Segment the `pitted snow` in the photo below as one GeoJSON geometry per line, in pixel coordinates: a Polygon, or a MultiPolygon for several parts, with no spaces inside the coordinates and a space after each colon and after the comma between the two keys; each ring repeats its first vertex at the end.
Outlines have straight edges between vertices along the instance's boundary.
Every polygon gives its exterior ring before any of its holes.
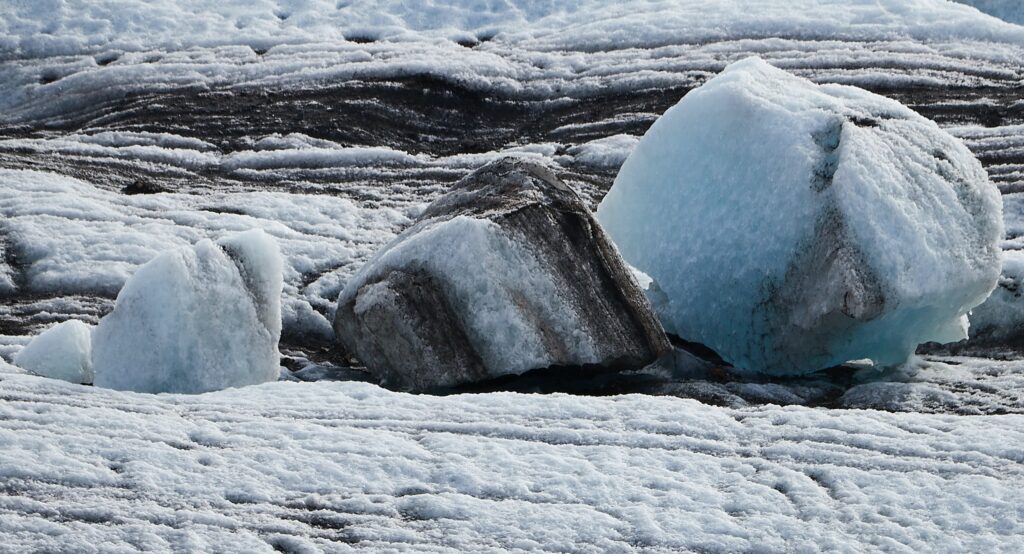
{"type": "Polygon", "coordinates": [[[435,397],[398,394],[360,383],[277,383],[197,396],[151,396],[82,387],[34,377],[3,374],[0,385],[0,533],[9,549],[88,550],[99,545],[109,548],[270,551],[273,545],[343,551],[351,547],[429,551],[555,550],[560,551],[701,550],[708,551],[874,549],[907,552],[927,550],[940,543],[952,550],[1011,552],[1024,548],[1020,491],[1024,483],[1022,416],[963,417],[797,408],[722,409],[687,400],[641,396],[602,398],[500,394],[435,397]]]}

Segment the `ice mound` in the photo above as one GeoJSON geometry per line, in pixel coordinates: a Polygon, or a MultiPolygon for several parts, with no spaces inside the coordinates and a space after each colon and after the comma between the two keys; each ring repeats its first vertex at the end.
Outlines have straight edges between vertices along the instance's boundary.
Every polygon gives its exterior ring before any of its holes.
{"type": "Polygon", "coordinates": [[[458,183],[454,189],[429,206],[415,225],[402,234],[358,271],[339,296],[334,330],[341,343],[388,385],[411,390],[426,390],[472,382],[554,366],[642,367],[669,349],[669,343],[636,282],[580,197],[543,166],[517,159],[503,159],[484,166],[458,183]]]}
{"type": "Polygon", "coordinates": [[[968,311],[983,301],[995,285],[1000,270],[1001,198],[980,164],[961,142],[898,102],[849,86],[813,84],[753,58],[738,62],[688,95],[656,121],[624,164],[596,214],[628,262],[651,277],[668,298],[668,309],[662,310],[665,327],[688,340],[704,343],[741,369],[777,374],[806,373],[855,359],[869,358],[882,365],[901,364],[922,341],[950,342],[965,337],[968,311]]]}
{"type": "Polygon", "coordinates": [[[93,334],[93,358],[96,371],[95,384],[101,387],[142,392],[196,393],[273,381],[278,378],[280,357],[278,346],[281,329],[282,260],[276,243],[262,231],[254,230],[215,242],[204,240],[189,248],[166,252],[141,267],[126,283],[118,295],[113,311],[101,319],[93,334]]]}
{"type": "Polygon", "coordinates": [[[81,384],[89,384],[93,382],[93,368],[91,356],[91,326],[78,320],[68,320],[51,327],[31,340],[14,358],[14,363],[18,366],[38,375],[81,384]]]}

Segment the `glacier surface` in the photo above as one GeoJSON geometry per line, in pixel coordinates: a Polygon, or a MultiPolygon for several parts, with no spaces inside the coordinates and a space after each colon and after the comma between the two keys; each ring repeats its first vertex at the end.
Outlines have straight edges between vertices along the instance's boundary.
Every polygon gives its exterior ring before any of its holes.
{"type": "MultiPolygon", "coordinates": [[[[307,360],[316,347],[300,339],[329,340],[333,301],[359,266],[461,177],[501,155],[528,155],[544,162],[595,206],[638,139],[661,113],[732,62],[754,55],[816,83],[849,83],[895,98],[965,141],[1005,196],[1006,250],[1024,252],[1024,31],[946,0],[724,0],[430,2],[380,1],[37,0],[0,5],[0,241],[0,536],[5,549],[28,550],[460,551],[559,550],[581,551],[928,550],[1023,551],[1021,443],[1024,373],[1020,361],[934,356],[900,374],[870,372],[870,383],[724,379],[717,368],[657,391],[704,402],[636,395],[606,398],[497,394],[430,397],[395,394],[360,383],[274,383],[194,396],[133,394],[28,376],[9,363],[34,335],[69,317],[95,323],[113,307],[113,298],[133,271],[162,252],[260,227],[278,241],[284,258],[283,357],[293,379],[351,378],[360,372],[307,360]],[[850,408],[748,407],[768,403],[850,408]]],[[[1018,270],[1005,263],[991,322],[1021,314],[1018,270]]]]}
{"type": "Polygon", "coordinates": [[[942,547],[960,551],[1013,552],[1024,546],[1020,491],[1024,484],[1024,415],[959,416],[793,407],[722,408],[682,399],[633,395],[603,398],[508,393],[438,397],[394,393],[366,383],[275,383],[199,395],[149,395],[78,386],[26,375],[0,374],[0,533],[7,548],[54,551],[116,549],[270,552],[274,550],[340,552],[361,549],[431,552],[568,551],[591,552],[861,550],[912,552],[942,547]]]}

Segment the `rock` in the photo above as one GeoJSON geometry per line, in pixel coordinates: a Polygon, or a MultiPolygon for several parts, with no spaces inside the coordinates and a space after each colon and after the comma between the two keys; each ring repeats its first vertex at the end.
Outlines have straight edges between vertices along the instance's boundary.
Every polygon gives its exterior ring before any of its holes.
{"type": "Polygon", "coordinates": [[[101,319],[93,334],[92,346],[96,386],[142,392],[197,393],[273,381],[278,378],[280,363],[278,345],[281,329],[282,260],[275,242],[262,231],[257,230],[230,237],[216,244],[208,240],[199,241],[194,247],[166,252],[139,268],[120,291],[113,311],[101,319]]]}
{"type": "Polygon", "coordinates": [[[967,312],[986,298],[996,283],[1000,268],[1001,198],[980,164],[961,142],[898,102],[849,86],[813,84],[754,58],[738,62],[688,95],[656,121],[624,164],[596,214],[627,262],[651,277],[667,300],[658,304],[665,328],[687,340],[707,345],[732,364],[747,371],[774,374],[802,374],[866,357],[883,366],[903,363],[919,343],[957,341],[965,336],[967,312]]]}
{"type": "Polygon", "coordinates": [[[431,390],[554,366],[589,366],[620,369],[641,367],[669,351],[667,339],[626,265],[577,194],[544,167],[508,157],[481,168],[458,183],[453,190],[430,205],[418,221],[363,266],[340,294],[334,326],[339,341],[389,386],[412,390],[431,390]]]}
{"type": "Polygon", "coordinates": [[[14,358],[14,364],[35,374],[79,384],[91,384],[93,380],[93,369],[91,353],[91,326],[78,320],[67,320],[51,327],[31,340],[14,358]]]}

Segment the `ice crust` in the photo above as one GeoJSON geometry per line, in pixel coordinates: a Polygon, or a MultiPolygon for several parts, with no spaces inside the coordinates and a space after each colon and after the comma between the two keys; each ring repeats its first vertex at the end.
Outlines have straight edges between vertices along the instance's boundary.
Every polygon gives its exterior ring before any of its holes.
{"type": "Polygon", "coordinates": [[[922,341],[951,342],[965,337],[967,312],[987,298],[999,274],[999,240],[1002,235],[1001,198],[978,162],[962,143],[901,104],[856,88],[838,85],[817,86],[753,58],[736,63],[669,110],[653,125],[624,164],[597,214],[628,262],[652,277],[671,302],[666,325],[684,338],[707,345],[739,368],[776,374],[805,373],[863,357],[884,365],[902,363],[922,341]]]}
{"type": "Polygon", "coordinates": [[[203,239],[192,248],[168,251],[143,266],[125,283],[119,294],[113,311],[101,319],[93,334],[93,358],[96,371],[95,383],[98,387],[156,393],[163,392],[196,393],[273,381],[278,378],[280,363],[278,345],[281,329],[282,260],[276,243],[259,229],[215,242],[203,239]]]}
{"type": "Polygon", "coordinates": [[[232,552],[306,551],[531,552],[546,550],[573,552],[928,551],[939,545],[951,551],[1018,552],[1024,547],[1022,510],[1024,415],[966,416],[769,406],[733,410],[675,398],[631,395],[606,398],[511,393],[437,396],[394,393],[363,382],[274,383],[200,395],[146,395],[78,386],[33,376],[0,374],[0,482],[18,493],[0,496],[0,533],[6,547],[16,551],[169,550],[232,552]]]}
{"type": "Polygon", "coordinates": [[[982,12],[1011,23],[1020,24],[1024,24],[1024,4],[1018,0],[955,0],[956,2],[974,7],[982,12]]]}
{"type": "MultiPolygon", "coordinates": [[[[419,3],[400,0],[305,0],[258,0],[250,2],[211,2],[204,0],[115,1],[111,0],[37,0],[10,4],[0,22],[0,51],[28,55],[59,55],[101,48],[130,51],[151,48],[185,49],[189,47],[240,44],[262,47],[318,40],[343,41],[445,39],[475,42],[494,38],[520,42],[535,41],[553,48],[585,44],[604,47],[663,42],[665,34],[685,34],[704,40],[765,34],[769,28],[775,36],[803,35],[854,38],[883,38],[896,26],[914,37],[943,39],[955,34],[992,40],[1023,36],[1024,31],[956,3],[939,0],[644,0],[625,3],[608,0],[581,0],[569,3],[529,0],[516,0],[483,3],[473,0],[419,3]]],[[[998,4],[992,0],[967,0],[980,8],[998,4]]]]}
{"type": "Polygon", "coordinates": [[[91,384],[94,378],[91,354],[92,327],[80,321],[72,319],[56,324],[32,339],[13,359],[16,365],[37,375],[58,379],[80,384],[91,384]]]}

